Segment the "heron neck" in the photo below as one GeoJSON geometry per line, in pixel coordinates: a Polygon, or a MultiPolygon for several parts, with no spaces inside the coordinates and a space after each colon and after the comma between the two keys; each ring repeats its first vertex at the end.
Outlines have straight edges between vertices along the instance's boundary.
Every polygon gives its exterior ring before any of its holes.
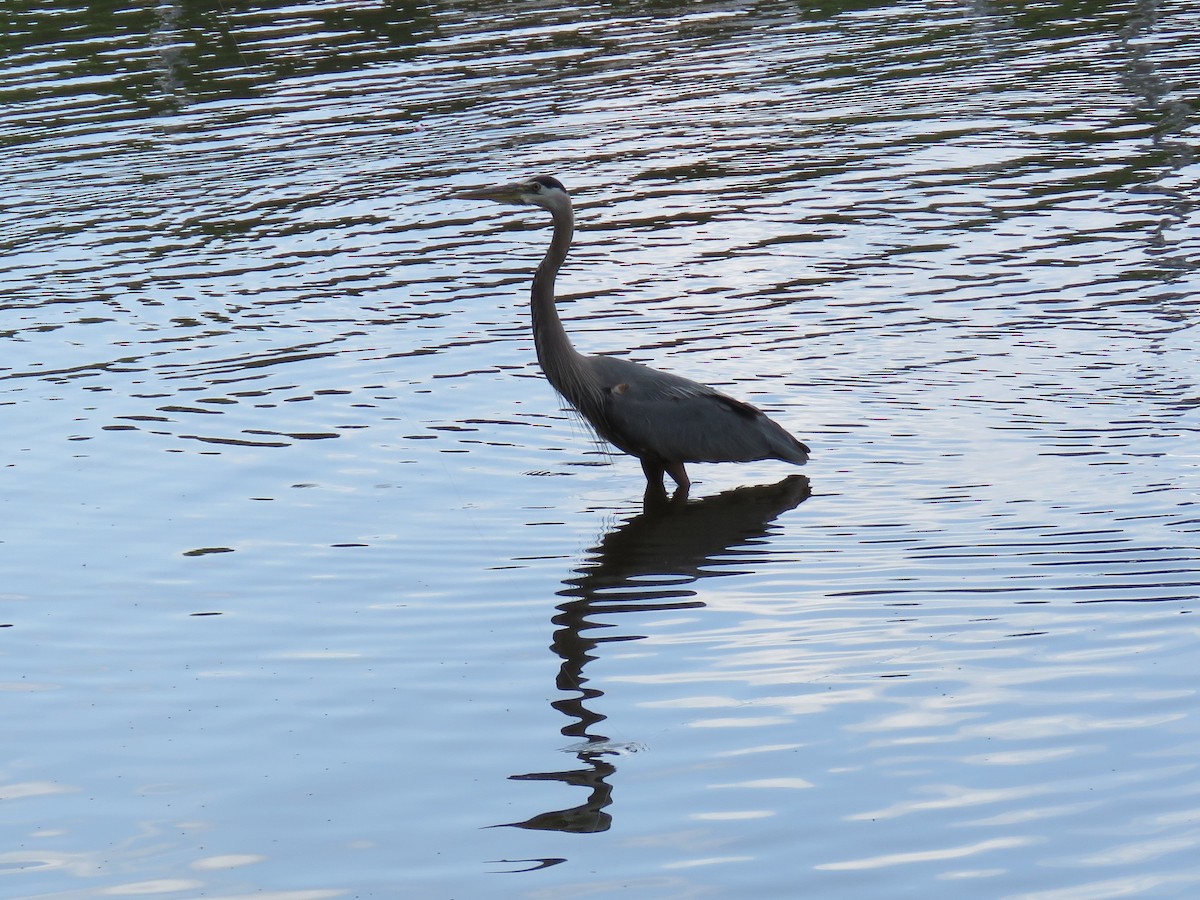
{"type": "Polygon", "coordinates": [[[573,236],[574,220],[573,212],[569,206],[564,209],[553,209],[553,235],[550,246],[535,273],[531,294],[532,327],[538,361],[547,378],[559,393],[572,402],[577,402],[577,395],[581,385],[576,384],[580,368],[577,362],[579,355],[572,345],[564,329],[555,302],[555,279],[569,251],[573,236]]]}

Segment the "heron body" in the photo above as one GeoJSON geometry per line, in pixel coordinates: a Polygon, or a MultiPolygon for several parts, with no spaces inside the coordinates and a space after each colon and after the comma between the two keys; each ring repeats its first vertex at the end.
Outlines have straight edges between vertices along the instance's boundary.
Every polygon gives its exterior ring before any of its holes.
{"type": "Polygon", "coordinates": [[[458,198],[491,200],[503,203],[538,206],[551,212],[553,227],[552,241],[534,276],[531,293],[532,327],[539,364],[551,385],[587,421],[601,438],[640,460],[648,485],[661,491],[664,472],[683,490],[690,485],[685,463],[736,462],[776,459],[800,465],[808,461],[808,447],[755,407],[692,380],[612,356],[592,356],[579,353],[568,338],[554,301],[555,280],[571,246],[575,218],[570,197],[557,179],[542,175],[524,182],[459,193],[458,198]]]}

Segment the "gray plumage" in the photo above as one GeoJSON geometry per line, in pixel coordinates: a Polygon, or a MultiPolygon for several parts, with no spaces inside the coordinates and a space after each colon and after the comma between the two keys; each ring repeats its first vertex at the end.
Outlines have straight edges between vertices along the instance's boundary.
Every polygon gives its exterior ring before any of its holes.
{"type": "Polygon", "coordinates": [[[554,228],[551,243],[534,276],[531,294],[532,325],[538,360],[549,382],[583,417],[603,439],[640,460],[649,486],[661,490],[664,471],[685,491],[689,484],[685,462],[742,462],[775,458],[802,466],[807,461],[809,448],[756,408],[705,385],[620,358],[605,356],[586,356],[575,350],[564,329],[554,299],[555,278],[571,246],[575,218],[570,198],[559,181],[546,175],[528,181],[457,194],[458,198],[491,200],[503,203],[538,206],[551,212],[554,228]]]}

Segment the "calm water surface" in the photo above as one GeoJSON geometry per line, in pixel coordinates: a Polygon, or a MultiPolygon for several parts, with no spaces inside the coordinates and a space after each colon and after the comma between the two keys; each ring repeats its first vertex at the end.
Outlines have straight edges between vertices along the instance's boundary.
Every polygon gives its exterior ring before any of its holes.
{"type": "Polygon", "coordinates": [[[1188,0],[1099,3],[912,2],[428,5],[375,2],[174,2],[114,9],[55,1],[8,4],[0,47],[0,467],[0,894],[6,897],[396,898],[1193,897],[1200,888],[1198,333],[1200,274],[1200,14],[1188,0]],[[637,462],[605,453],[558,403],[535,364],[525,305],[528,279],[549,235],[539,214],[447,199],[449,191],[536,173],[556,173],[575,193],[581,227],[559,290],[575,341],[707,381],[764,407],[814,448],[803,478],[781,463],[695,468],[691,501],[644,512],[637,462]]]}

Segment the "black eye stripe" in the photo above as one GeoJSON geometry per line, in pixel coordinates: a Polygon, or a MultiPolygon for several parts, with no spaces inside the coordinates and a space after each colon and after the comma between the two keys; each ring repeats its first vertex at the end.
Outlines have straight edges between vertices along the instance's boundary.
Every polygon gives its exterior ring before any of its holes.
{"type": "Polygon", "coordinates": [[[554,188],[565,191],[563,185],[555,177],[542,175],[531,178],[529,183],[541,185],[537,190],[554,188]]]}

